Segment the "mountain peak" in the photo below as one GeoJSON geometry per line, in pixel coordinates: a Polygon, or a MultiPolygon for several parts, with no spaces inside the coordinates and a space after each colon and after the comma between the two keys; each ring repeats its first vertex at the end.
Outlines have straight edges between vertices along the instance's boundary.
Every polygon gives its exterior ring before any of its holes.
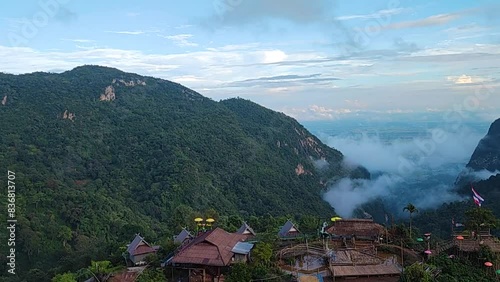
{"type": "Polygon", "coordinates": [[[492,136],[495,135],[500,135],[500,118],[496,120],[495,120],[491,125],[488,132],[488,135],[492,136]]]}
{"type": "Polygon", "coordinates": [[[98,65],[81,65],[83,66],[78,66],[68,71],[69,72],[89,71],[109,71],[125,73],[123,71],[116,68],[98,65]]]}
{"type": "Polygon", "coordinates": [[[467,166],[472,169],[477,171],[485,169],[494,172],[492,171],[500,170],[500,119],[496,119],[491,125],[486,136],[482,139],[481,139],[472,156],[467,166]]]}

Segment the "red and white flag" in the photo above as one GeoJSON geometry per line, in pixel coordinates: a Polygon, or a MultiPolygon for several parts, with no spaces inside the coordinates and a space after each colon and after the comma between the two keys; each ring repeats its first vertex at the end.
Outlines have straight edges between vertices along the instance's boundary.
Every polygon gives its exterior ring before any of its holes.
{"type": "Polygon", "coordinates": [[[480,208],[483,201],[484,203],[484,200],[475,190],[471,185],[471,187],[473,195],[473,199],[476,205],[478,205],[480,208]]]}

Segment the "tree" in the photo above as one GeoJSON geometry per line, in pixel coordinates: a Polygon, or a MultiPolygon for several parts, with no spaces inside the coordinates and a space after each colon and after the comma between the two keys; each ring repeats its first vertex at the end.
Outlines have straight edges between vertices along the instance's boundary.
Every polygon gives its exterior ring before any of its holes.
{"type": "Polygon", "coordinates": [[[272,253],[273,253],[271,244],[262,242],[258,242],[252,250],[252,257],[256,265],[263,265],[268,266],[270,262],[272,257],[272,253]]]}
{"type": "Polygon", "coordinates": [[[57,274],[56,276],[52,278],[51,282],[77,282],[76,277],[75,279],[75,274],[69,272],[67,273],[61,274],[57,274]]]}
{"type": "Polygon", "coordinates": [[[408,204],[407,206],[403,208],[403,211],[408,211],[410,214],[409,228],[410,230],[410,240],[412,237],[412,215],[414,212],[418,212],[418,210],[413,204],[409,203],[408,204]]]}
{"type": "Polygon", "coordinates": [[[63,246],[66,247],[66,243],[70,240],[72,239],[72,229],[67,226],[61,226],[57,236],[62,242],[63,246]]]}
{"type": "Polygon", "coordinates": [[[429,268],[429,266],[428,265],[420,263],[414,263],[404,269],[403,276],[401,281],[414,282],[428,282],[432,281],[432,275],[427,271],[425,270],[429,268]]]}
{"type": "Polygon", "coordinates": [[[147,268],[142,274],[141,273],[137,279],[137,282],[149,282],[166,281],[166,278],[161,268],[147,268]]]}
{"type": "Polygon", "coordinates": [[[248,265],[244,263],[237,263],[232,266],[231,271],[227,278],[226,279],[227,282],[250,282],[252,277],[251,276],[251,271],[248,265]]]}
{"type": "Polygon", "coordinates": [[[481,228],[495,228],[500,226],[499,221],[490,209],[478,207],[470,209],[465,212],[466,218],[466,226],[469,230],[474,231],[478,234],[481,228]]]}
{"type": "Polygon", "coordinates": [[[319,226],[318,222],[319,222],[317,217],[310,215],[302,215],[299,221],[299,226],[300,230],[306,234],[316,235],[319,226]]]}
{"type": "Polygon", "coordinates": [[[105,281],[105,277],[109,275],[113,270],[111,267],[111,262],[106,260],[104,261],[91,261],[91,265],[87,268],[91,273],[101,281],[105,281]]]}

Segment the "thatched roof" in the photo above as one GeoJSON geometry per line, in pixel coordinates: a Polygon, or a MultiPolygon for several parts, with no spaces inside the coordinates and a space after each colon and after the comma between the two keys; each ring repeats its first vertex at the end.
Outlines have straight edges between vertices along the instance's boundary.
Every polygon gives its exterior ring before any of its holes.
{"type": "Polygon", "coordinates": [[[344,219],[333,222],[331,226],[327,228],[326,232],[335,236],[350,237],[354,234],[356,237],[367,238],[377,237],[384,233],[384,227],[381,225],[376,223],[371,219],[344,219]]]}
{"type": "Polygon", "coordinates": [[[375,276],[396,275],[400,275],[401,271],[395,264],[380,264],[376,265],[367,265],[345,266],[331,266],[330,269],[335,277],[346,277],[375,276]]]}

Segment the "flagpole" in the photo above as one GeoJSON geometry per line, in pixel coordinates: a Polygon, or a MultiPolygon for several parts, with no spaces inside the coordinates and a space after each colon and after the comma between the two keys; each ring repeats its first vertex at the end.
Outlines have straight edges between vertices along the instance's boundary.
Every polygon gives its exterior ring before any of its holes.
{"type": "Polygon", "coordinates": [[[455,223],[454,218],[452,218],[452,222],[451,231],[452,236],[454,236],[454,227],[455,223]]]}
{"type": "Polygon", "coordinates": [[[473,195],[473,199],[475,204],[480,207],[482,206],[482,203],[484,200],[475,190],[471,182],[471,188],[473,195]]]}

